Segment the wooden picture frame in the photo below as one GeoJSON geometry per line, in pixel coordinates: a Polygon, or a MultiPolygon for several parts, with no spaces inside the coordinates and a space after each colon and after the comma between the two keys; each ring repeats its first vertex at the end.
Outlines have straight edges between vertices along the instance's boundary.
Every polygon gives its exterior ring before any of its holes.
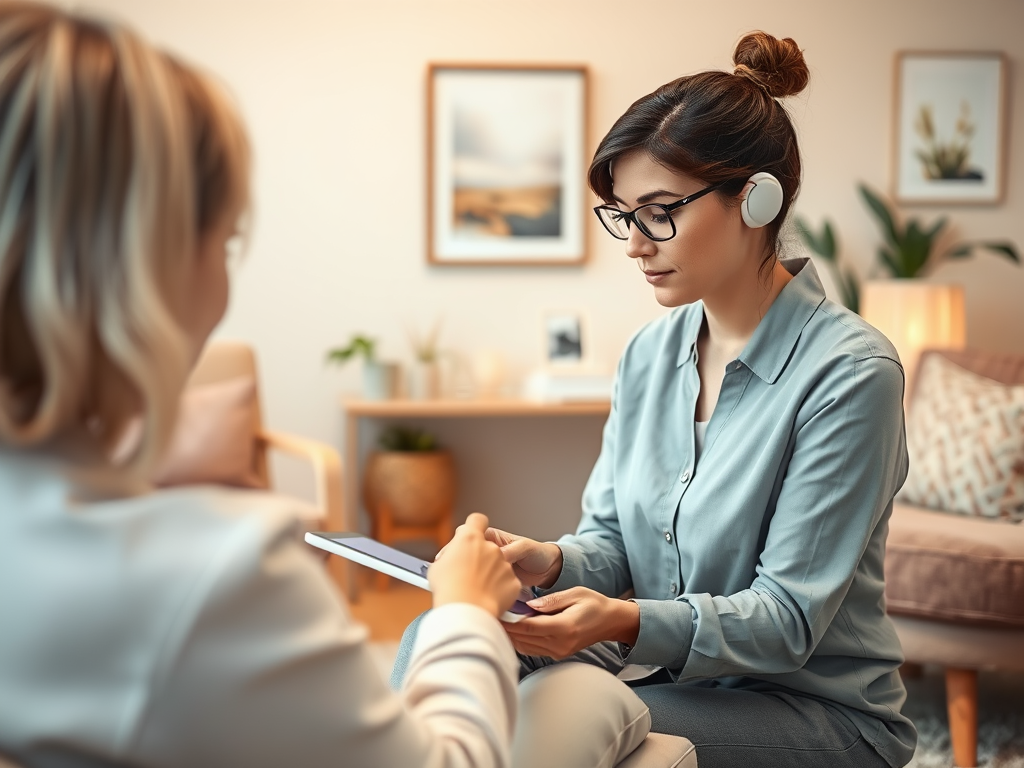
{"type": "Polygon", "coordinates": [[[896,55],[895,74],[893,195],[902,204],[996,204],[1002,201],[1005,190],[1007,126],[1007,66],[1005,54],[997,52],[902,51],[896,55]]]}
{"type": "Polygon", "coordinates": [[[427,102],[427,256],[429,264],[458,266],[579,265],[586,261],[585,193],[588,92],[588,69],[581,65],[433,64],[428,67],[427,102]]]}

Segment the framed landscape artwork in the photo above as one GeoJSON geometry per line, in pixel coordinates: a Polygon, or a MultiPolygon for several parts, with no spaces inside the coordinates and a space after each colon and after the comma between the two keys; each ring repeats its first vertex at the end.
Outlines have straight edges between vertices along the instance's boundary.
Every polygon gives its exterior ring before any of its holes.
{"type": "Polygon", "coordinates": [[[439,265],[570,265],[583,263],[586,257],[584,216],[587,89],[587,68],[580,66],[515,66],[431,64],[428,74],[428,174],[428,262],[439,265]]]}
{"type": "Polygon", "coordinates": [[[993,204],[1001,201],[1005,182],[1006,106],[1006,60],[1002,53],[920,52],[901,52],[896,59],[895,152],[894,195],[899,202],[928,204],[957,203],[993,204]]]}

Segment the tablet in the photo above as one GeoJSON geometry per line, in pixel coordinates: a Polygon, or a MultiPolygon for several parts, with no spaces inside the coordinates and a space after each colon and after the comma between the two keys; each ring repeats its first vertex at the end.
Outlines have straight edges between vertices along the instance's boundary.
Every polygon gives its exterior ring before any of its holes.
{"type": "MultiPolygon", "coordinates": [[[[430,587],[426,574],[429,562],[412,556],[360,534],[343,532],[307,532],[304,539],[309,544],[386,574],[405,582],[429,591],[430,587]]],[[[523,602],[534,597],[529,588],[524,588],[514,605],[499,617],[503,622],[516,622],[528,616],[538,615],[540,613],[523,602]]]]}

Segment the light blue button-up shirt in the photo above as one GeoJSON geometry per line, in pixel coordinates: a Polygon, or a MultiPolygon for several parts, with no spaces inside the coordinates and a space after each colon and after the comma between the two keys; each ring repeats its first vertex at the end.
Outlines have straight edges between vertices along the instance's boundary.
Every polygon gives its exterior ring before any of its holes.
{"type": "Polygon", "coordinates": [[[700,385],[696,343],[705,313],[701,302],[680,307],[646,326],[630,341],[620,361],[611,412],[604,430],[602,449],[583,496],[583,515],[576,534],[559,539],[565,565],[552,591],[580,584],[612,597],[633,589],[640,609],[640,634],[626,661],[667,667],[679,683],[713,679],[727,686],[790,689],[837,704],[892,766],[904,765],[912,757],[917,732],[900,711],[906,695],[897,670],[903,659],[896,633],[885,612],[883,562],[891,505],[908,472],[902,404],[904,373],[890,341],[858,316],[826,299],[813,265],[804,259],[783,262],[794,276],[770,307],[740,356],[728,365],[699,460],[695,455],[694,418],[700,385]]]}

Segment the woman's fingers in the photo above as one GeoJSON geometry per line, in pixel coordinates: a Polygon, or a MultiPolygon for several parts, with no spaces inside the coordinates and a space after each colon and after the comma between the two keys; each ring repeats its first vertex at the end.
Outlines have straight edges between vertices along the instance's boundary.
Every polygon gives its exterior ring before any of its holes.
{"type": "Polygon", "coordinates": [[[436,606],[452,602],[465,602],[475,604],[496,615],[509,607],[517,597],[521,586],[511,567],[505,560],[497,544],[487,540],[488,520],[484,514],[473,513],[458,527],[452,540],[442,549],[428,573],[436,606]]]}
{"type": "Polygon", "coordinates": [[[481,513],[474,512],[469,514],[464,524],[469,529],[484,535],[489,526],[489,522],[487,516],[481,513]]]}
{"type": "Polygon", "coordinates": [[[499,546],[503,547],[513,542],[522,538],[522,537],[494,527],[489,527],[485,533],[485,537],[499,546]]]}
{"type": "MultiPolygon", "coordinates": [[[[460,530],[464,529],[468,532],[480,533],[486,537],[486,533],[489,529],[489,522],[487,516],[481,513],[471,513],[463,524],[457,527],[453,539],[460,534],[460,530]]],[[[439,560],[450,545],[446,544],[436,554],[434,558],[435,561],[439,560]]]]}
{"type": "Polygon", "coordinates": [[[507,562],[514,564],[532,555],[537,543],[531,539],[521,538],[501,546],[501,550],[504,557],[507,562]]]}

